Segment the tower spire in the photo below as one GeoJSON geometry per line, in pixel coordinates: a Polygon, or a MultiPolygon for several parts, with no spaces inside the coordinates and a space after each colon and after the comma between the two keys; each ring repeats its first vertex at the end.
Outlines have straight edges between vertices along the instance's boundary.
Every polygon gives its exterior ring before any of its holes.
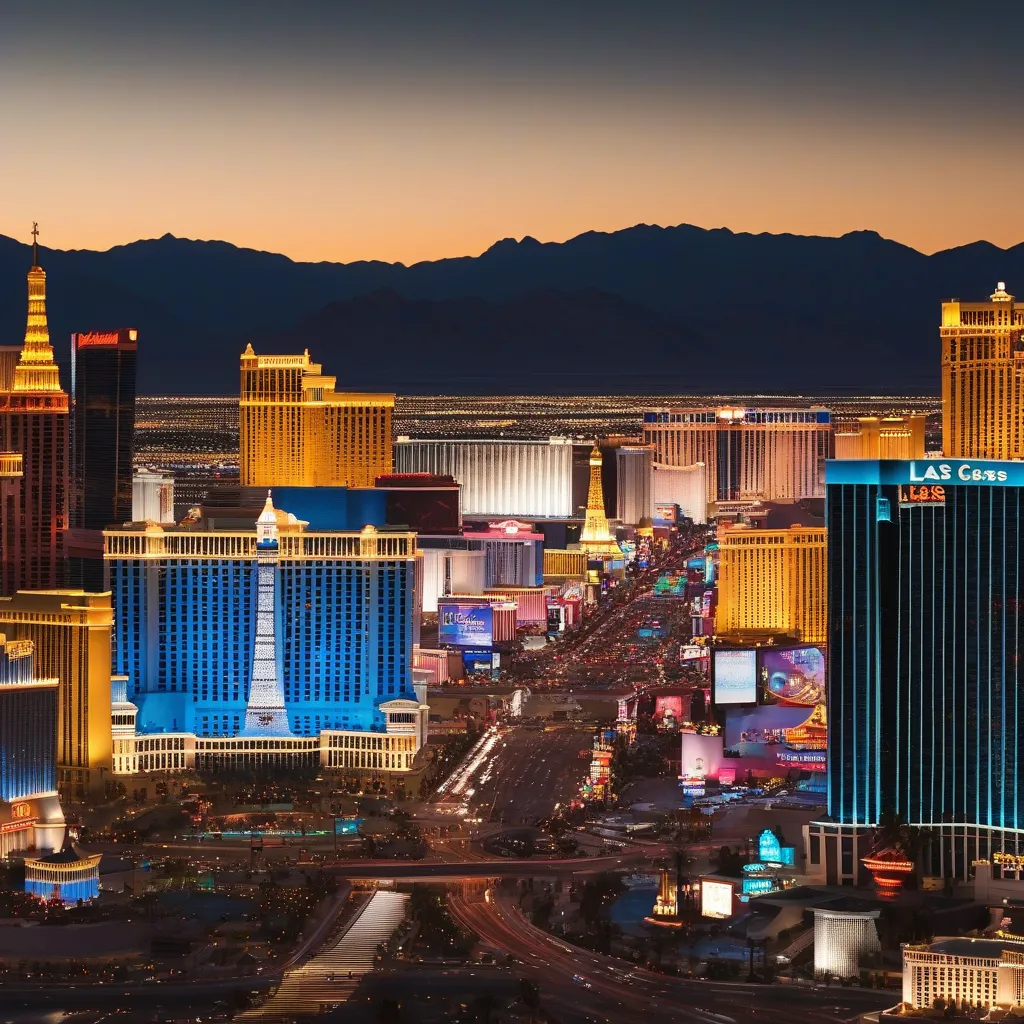
{"type": "Polygon", "coordinates": [[[33,221],[33,264],[27,274],[28,294],[27,324],[23,347],[14,374],[12,390],[16,392],[61,392],[58,367],[55,362],[49,335],[46,308],[46,273],[38,265],[38,223],[33,221]]]}
{"type": "Polygon", "coordinates": [[[290,736],[278,658],[277,625],[279,620],[278,573],[279,548],[276,510],[273,505],[272,493],[268,490],[265,506],[256,523],[257,594],[256,623],[249,693],[245,721],[244,736],[290,736]]]}

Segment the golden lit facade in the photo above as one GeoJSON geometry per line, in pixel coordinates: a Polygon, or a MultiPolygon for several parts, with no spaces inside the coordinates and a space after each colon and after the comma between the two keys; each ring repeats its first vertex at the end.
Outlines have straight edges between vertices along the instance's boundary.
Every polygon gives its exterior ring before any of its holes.
{"type": "Polygon", "coordinates": [[[808,643],[825,643],[827,638],[826,577],[826,528],[793,526],[786,529],[766,529],[741,524],[719,528],[719,594],[715,632],[721,635],[756,632],[786,633],[808,643]]]}
{"type": "Polygon", "coordinates": [[[588,557],[585,551],[575,551],[564,549],[545,549],[543,555],[543,574],[545,578],[552,577],[568,577],[582,579],[586,578],[588,557]]]}
{"type": "Polygon", "coordinates": [[[873,416],[861,417],[849,422],[835,424],[835,459],[872,459],[917,460],[925,457],[925,417],[922,413],[904,416],[877,417],[873,416]]]}
{"type": "Polygon", "coordinates": [[[301,355],[257,355],[249,344],[241,357],[241,378],[239,420],[240,481],[243,486],[373,486],[377,476],[393,472],[392,425],[395,395],[336,392],[336,377],[323,374],[322,365],[312,362],[308,350],[301,355]]]}
{"type": "Polygon", "coordinates": [[[18,532],[16,562],[0,582],[6,594],[18,589],[47,589],[60,585],[63,568],[64,534],[68,524],[69,428],[67,395],[62,389],[49,338],[46,309],[46,274],[38,265],[38,252],[33,248],[33,265],[28,273],[28,310],[24,343],[12,368],[11,349],[5,349],[0,374],[5,386],[0,392],[0,452],[21,453],[23,478],[17,501],[16,528],[18,532]]]}
{"type": "Polygon", "coordinates": [[[1017,310],[1013,296],[1006,291],[1004,282],[999,282],[989,302],[969,303],[953,300],[943,303],[940,331],[942,358],[943,454],[953,458],[1020,459],[1023,451],[1024,381],[1024,309],[1017,310]]]}
{"type": "Polygon", "coordinates": [[[111,769],[111,641],[113,621],[110,594],[89,594],[73,590],[22,592],[0,599],[0,630],[13,639],[33,640],[37,675],[59,680],[57,761],[60,784],[76,793],[103,783],[102,775],[111,769]]]}
{"type": "Polygon", "coordinates": [[[599,448],[595,442],[589,458],[590,474],[587,505],[584,525],[581,532],[579,545],[589,556],[621,556],[621,550],[611,534],[604,505],[601,470],[603,459],[599,448]]]}

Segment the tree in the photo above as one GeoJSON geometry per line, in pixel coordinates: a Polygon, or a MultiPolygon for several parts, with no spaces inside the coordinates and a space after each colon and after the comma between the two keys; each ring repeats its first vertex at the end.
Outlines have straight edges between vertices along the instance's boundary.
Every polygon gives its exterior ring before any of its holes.
{"type": "Polygon", "coordinates": [[[540,991],[538,985],[531,980],[523,978],[519,980],[519,1000],[530,1012],[531,1020],[540,1007],[540,991]]]}
{"type": "Polygon", "coordinates": [[[382,1000],[378,1009],[378,1021],[382,1024],[400,1024],[401,1018],[400,1005],[395,999],[387,998],[382,1000]]]}
{"type": "Polygon", "coordinates": [[[489,992],[485,992],[477,996],[474,1002],[474,1014],[476,1018],[484,1024],[489,1024],[491,1016],[496,1007],[496,1000],[493,994],[489,992]]]}

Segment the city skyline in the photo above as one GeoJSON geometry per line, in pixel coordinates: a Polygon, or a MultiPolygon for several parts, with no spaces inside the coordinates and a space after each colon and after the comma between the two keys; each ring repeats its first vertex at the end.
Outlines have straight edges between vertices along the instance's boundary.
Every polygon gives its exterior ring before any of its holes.
{"type": "Polygon", "coordinates": [[[1021,88],[1011,69],[1022,13],[1009,7],[995,14],[932,8],[922,20],[912,5],[871,3],[845,12],[797,1],[769,8],[739,1],[713,8],[650,2],[626,10],[616,5],[449,4],[441,11],[400,4],[385,12],[357,5],[298,3],[285,15],[269,4],[246,5],[245,17],[192,2],[154,10],[110,0],[85,10],[53,0],[41,10],[8,13],[4,36],[0,125],[14,138],[24,133],[23,84],[33,81],[33,161],[10,162],[0,174],[0,232],[21,238],[26,215],[49,225],[47,241],[58,248],[103,248],[161,234],[221,239],[299,259],[414,261],[479,253],[501,238],[531,235],[547,242],[642,223],[724,226],[739,231],[836,235],[867,228],[929,253],[984,238],[1001,247],[1024,241],[1024,205],[1014,185],[1021,144],[1002,124],[1021,88]],[[958,145],[966,127],[985,143],[982,159],[965,160],[958,145]]]}

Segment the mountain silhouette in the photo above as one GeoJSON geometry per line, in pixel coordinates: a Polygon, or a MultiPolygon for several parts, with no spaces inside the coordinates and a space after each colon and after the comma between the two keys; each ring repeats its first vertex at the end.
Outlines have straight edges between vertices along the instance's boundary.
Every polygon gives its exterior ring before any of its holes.
{"type": "MultiPolygon", "coordinates": [[[[343,387],[480,392],[639,391],[937,391],[939,378],[938,305],[945,298],[983,299],[1000,279],[1024,291],[1024,244],[1004,250],[985,241],[927,255],[866,230],[830,237],[736,233],[724,229],[640,225],[612,233],[587,232],[561,244],[503,238],[480,255],[406,265],[377,262],[299,263],[281,255],[168,235],[99,251],[41,249],[40,260],[47,272],[51,334],[59,361],[67,365],[70,332],[133,326],[140,328],[139,388],[142,393],[231,394],[237,390],[239,353],[250,338],[258,351],[309,351],[343,387]]],[[[19,344],[23,335],[29,246],[0,235],[0,344],[19,344]]]]}

